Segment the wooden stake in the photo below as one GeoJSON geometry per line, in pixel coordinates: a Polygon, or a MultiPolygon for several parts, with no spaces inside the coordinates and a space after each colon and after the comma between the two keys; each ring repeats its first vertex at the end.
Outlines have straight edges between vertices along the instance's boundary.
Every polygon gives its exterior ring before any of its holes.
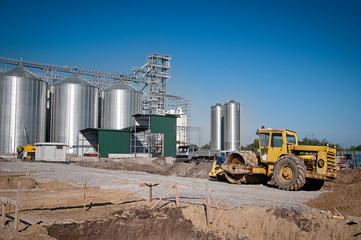
{"type": "Polygon", "coordinates": [[[19,181],[17,187],[18,190],[16,196],[16,205],[15,209],[14,228],[15,231],[19,231],[19,219],[20,221],[19,214],[19,210],[20,194],[20,185],[21,185],[19,181]]]}
{"type": "Polygon", "coordinates": [[[4,228],[5,224],[5,220],[6,210],[5,206],[6,206],[4,202],[2,202],[2,212],[1,225],[1,229],[0,230],[2,230],[4,228]]]}
{"type": "Polygon", "coordinates": [[[159,183],[154,183],[156,184],[150,183],[142,183],[138,186],[141,187],[145,187],[145,186],[149,187],[149,201],[151,204],[152,200],[152,187],[155,186],[159,185],[159,183]]]}
{"type": "Polygon", "coordinates": [[[152,200],[152,189],[153,185],[149,185],[149,201],[151,204],[152,200]]]}
{"type": "Polygon", "coordinates": [[[334,209],[338,215],[338,216],[342,216],[342,215],[334,206],[334,209]]]}
{"type": "Polygon", "coordinates": [[[85,210],[86,212],[86,181],[84,184],[83,199],[84,212],[85,210]]]}
{"type": "Polygon", "coordinates": [[[176,206],[178,209],[179,205],[179,188],[178,183],[175,187],[176,191],[176,206]]]}
{"type": "Polygon", "coordinates": [[[206,207],[206,211],[207,225],[209,228],[209,226],[212,222],[211,210],[210,205],[210,196],[209,192],[208,183],[206,185],[206,201],[205,199],[206,207]]]}
{"type": "Polygon", "coordinates": [[[11,204],[7,203],[8,207],[8,216],[10,216],[11,208],[11,204]]]}

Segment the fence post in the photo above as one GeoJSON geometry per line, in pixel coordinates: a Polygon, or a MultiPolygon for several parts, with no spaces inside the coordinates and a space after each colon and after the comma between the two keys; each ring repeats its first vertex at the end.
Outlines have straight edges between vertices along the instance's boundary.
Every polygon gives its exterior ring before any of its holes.
{"type": "Polygon", "coordinates": [[[6,213],[5,204],[6,203],[2,202],[2,211],[1,226],[1,231],[4,227],[5,223],[5,217],[6,213]]]}
{"type": "Polygon", "coordinates": [[[86,181],[84,184],[83,199],[84,212],[85,210],[86,212],[86,181]]]}
{"type": "Polygon", "coordinates": [[[179,205],[179,188],[178,184],[175,186],[176,190],[176,206],[178,209],[179,205]]]}
{"type": "Polygon", "coordinates": [[[20,219],[19,214],[19,210],[20,194],[20,188],[21,184],[18,180],[17,188],[16,201],[15,212],[14,225],[14,229],[15,231],[19,231],[19,223],[20,219]]]}

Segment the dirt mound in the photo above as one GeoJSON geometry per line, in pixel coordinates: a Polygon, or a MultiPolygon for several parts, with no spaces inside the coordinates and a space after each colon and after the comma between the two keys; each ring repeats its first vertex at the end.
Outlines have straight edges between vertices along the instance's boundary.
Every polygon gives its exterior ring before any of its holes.
{"type": "Polygon", "coordinates": [[[21,185],[20,185],[22,189],[30,189],[35,188],[36,184],[36,182],[34,179],[27,177],[0,177],[0,189],[16,189],[17,187],[18,182],[20,182],[21,185]]]}
{"type": "Polygon", "coordinates": [[[160,157],[154,160],[136,159],[120,159],[118,160],[102,159],[99,161],[92,162],[88,161],[80,161],[74,164],[85,167],[89,167],[106,169],[115,170],[138,171],[168,176],[188,177],[197,178],[208,178],[208,175],[212,168],[212,162],[194,162],[190,163],[178,162],[171,164],[167,164],[164,157],[160,157]]]}
{"type": "Polygon", "coordinates": [[[52,181],[50,182],[38,183],[35,188],[40,189],[69,189],[76,188],[75,186],[67,183],[54,181],[52,181]]]}
{"type": "Polygon", "coordinates": [[[331,190],[331,192],[322,193],[320,196],[307,202],[306,205],[315,208],[332,211],[336,211],[333,209],[335,208],[342,213],[340,214],[346,215],[357,216],[361,216],[361,203],[360,199],[361,193],[361,168],[354,169],[343,169],[338,172],[338,177],[335,181],[326,183],[323,189],[327,190],[331,190]]]}
{"type": "Polygon", "coordinates": [[[184,177],[199,178],[208,178],[208,175],[212,168],[212,163],[207,162],[203,162],[195,163],[194,162],[190,163],[184,163],[180,162],[174,164],[167,169],[167,175],[172,176],[184,177]]]}
{"type": "Polygon", "coordinates": [[[323,190],[331,190],[344,187],[344,186],[355,183],[361,183],[361,168],[356,168],[354,169],[343,169],[339,171],[338,171],[336,180],[332,181],[327,181],[322,189],[323,190]]]}
{"type": "Polygon", "coordinates": [[[338,220],[332,219],[330,214],[313,211],[302,212],[290,209],[270,209],[262,207],[249,207],[226,209],[220,209],[212,208],[212,224],[208,227],[203,206],[190,206],[182,210],[186,218],[190,219],[197,228],[204,231],[209,230],[217,233],[223,239],[267,239],[271,240],[294,239],[355,239],[354,237],[360,235],[361,228],[360,224],[349,224],[344,220],[338,220]]]}
{"type": "Polygon", "coordinates": [[[312,228],[312,221],[306,218],[304,218],[302,212],[298,210],[281,208],[277,208],[273,210],[272,214],[278,218],[282,218],[294,223],[299,227],[301,231],[310,232],[311,232],[312,228]]]}
{"type": "Polygon", "coordinates": [[[80,223],[64,224],[54,224],[48,227],[47,228],[49,235],[57,239],[220,239],[217,235],[211,232],[205,232],[196,230],[191,221],[186,219],[183,215],[182,210],[178,208],[169,208],[154,210],[152,211],[145,208],[138,209],[130,209],[118,211],[113,214],[115,218],[110,220],[80,223]]]}
{"type": "Polygon", "coordinates": [[[46,228],[42,227],[38,225],[30,225],[26,230],[26,231],[19,232],[15,232],[10,229],[5,229],[1,231],[1,234],[0,239],[13,240],[33,239],[40,240],[55,240],[55,238],[50,237],[47,232],[46,228]]]}
{"type": "Polygon", "coordinates": [[[146,172],[154,174],[163,174],[164,171],[162,167],[159,166],[159,162],[158,164],[153,164],[152,160],[134,159],[122,159],[115,161],[108,159],[102,159],[99,161],[90,162],[88,161],[80,161],[75,164],[77,165],[87,167],[106,169],[113,170],[139,171],[146,172]]]}

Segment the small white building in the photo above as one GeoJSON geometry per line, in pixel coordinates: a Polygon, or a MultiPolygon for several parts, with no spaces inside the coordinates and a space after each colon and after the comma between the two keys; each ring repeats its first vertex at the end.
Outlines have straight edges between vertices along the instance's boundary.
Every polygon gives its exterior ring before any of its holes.
{"type": "Polygon", "coordinates": [[[43,143],[37,143],[35,144],[36,148],[35,153],[35,160],[38,161],[60,162],[66,162],[66,144],[64,143],[52,143],[47,142],[43,143]]]}

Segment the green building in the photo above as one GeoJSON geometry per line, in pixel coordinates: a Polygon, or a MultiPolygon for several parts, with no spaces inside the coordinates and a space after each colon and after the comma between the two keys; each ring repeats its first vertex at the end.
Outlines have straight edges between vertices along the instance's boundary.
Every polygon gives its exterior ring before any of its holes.
{"type": "Polygon", "coordinates": [[[83,150],[82,153],[86,154],[86,149],[84,152],[85,146],[90,146],[97,151],[99,149],[100,158],[108,158],[110,154],[125,154],[144,153],[151,154],[152,156],[163,155],[167,157],[176,157],[176,129],[177,131],[176,123],[177,115],[149,115],[139,114],[135,115],[136,127],[133,126],[122,130],[109,129],[91,128],[84,129],[80,131],[83,136],[83,140],[79,140],[79,145],[81,145],[83,150]],[[143,132],[149,138],[140,140],[140,136],[134,139],[134,134],[142,136],[143,132]],[[148,143],[152,147],[147,147],[148,143]],[[148,152],[150,148],[150,153],[148,152]]]}

